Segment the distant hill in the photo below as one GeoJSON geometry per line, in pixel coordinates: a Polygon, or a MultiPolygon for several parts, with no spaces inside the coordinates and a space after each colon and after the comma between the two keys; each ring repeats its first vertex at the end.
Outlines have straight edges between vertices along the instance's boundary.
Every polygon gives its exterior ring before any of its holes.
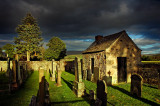
{"type": "Polygon", "coordinates": [[[82,54],[83,51],[67,51],[66,53],[67,55],[71,55],[82,54]]]}

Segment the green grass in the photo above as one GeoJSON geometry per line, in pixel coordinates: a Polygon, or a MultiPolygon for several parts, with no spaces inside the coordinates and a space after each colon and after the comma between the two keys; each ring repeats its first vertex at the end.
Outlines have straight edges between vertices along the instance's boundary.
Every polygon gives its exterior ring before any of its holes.
{"type": "Polygon", "coordinates": [[[81,59],[83,58],[82,54],[79,54],[75,55],[69,55],[65,56],[65,59],[75,59],[75,57],[77,57],[81,59]]]}
{"type": "Polygon", "coordinates": [[[50,85],[49,86],[50,99],[52,103],[52,105],[57,106],[90,106],[88,102],[85,100],[88,98],[80,98],[76,97],[76,96],[73,92],[72,90],[73,82],[75,79],[74,75],[66,72],[63,72],[61,78],[62,76],[62,86],[60,87],[58,87],[54,84],[56,83],[49,80],[49,76],[47,75],[46,74],[46,78],[50,85]]]}
{"type": "MultiPolygon", "coordinates": [[[[130,84],[120,84],[122,85],[112,86],[108,86],[107,88],[108,92],[107,96],[108,100],[108,105],[129,105],[127,106],[133,105],[137,105],[137,106],[141,105],[145,106],[156,105],[160,105],[160,90],[157,89],[157,88],[150,86],[143,86],[142,97],[141,99],[133,96],[130,93],[130,84]]],[[[83,106],[88,106],[90,105],[87,98],[77,98],[72,91],[73,82],[75,78],[73,74],[67,72],[63,72],[62,75],[62,87],[57,87],[54,85],[55,83],[48,80],[50,84],[50,96],[52,103],[56,106],[66,105],[69,106],[75,105],[80,106],[85,105],[83,106]]],[[[96,83],[95,83],[88,81],[84,81],[87,93],[89,93],[89,90],[94,90],[96,94],[96,83]]]]}
{"type": "MultiPolygon", "coordinates": [[[[130,84],[123,84],[119,85],[113,86],[108,86],[107,89],[107,96],[108,106],[110,106],[117,105],[115,106],[124,105],[128,106],[132,105],[141,106],[160,105],[160,90],[159,90],[155,87],[154,87],[147,85],[143,86],[142,91],[142,98],[137,98],[131,95],[130,92],[130,84]]],[[[62,76],[62,85],[61,87],[57,87],[55,84],[55,82],[50,81],[49,78],[49,74],[45,73],[46,78],[49,83],[49,88],[50,98],[52,105],[57,106],[90,106],[90,102],[89,101],[86,97],[78,98],[76,96],[73,92],[72,89],[74,79],[75,81],[75,76],[72,74],[67,72],[63,72],[61,78],[62,76]]],[[[28,79],[24,85],[23,84],[22,88],[15,92],[11,95],[7,94],[3,95],[0,95],[0,106],[28,106],[30,102],[32,95],[37,95],[38,87],[38,73],[36,70],[28,79]]],[[[95,83],[88,81],[84,81],[87,93],[89,93],[89,90],[94,90],[96,93],[96,83],[95,83]]]]}
{"type": "Polygon", "coordinates": [[[160,64],[160,61],[141,61],[142,63],[147,64],[160,64]]]}
{"type": "Polygon", "coordinates": [[[0,106],[28,106],[30,102],[32,95],[35,95],[36,97],[37,94],[39,82],[38,81],[38,71],[35,71],[35,72],[31,74],[31,75],[24,84],[19,90],[15,91],[11,94],[7,93],[2,95],[1,93],[0,97],[0,106]]]}

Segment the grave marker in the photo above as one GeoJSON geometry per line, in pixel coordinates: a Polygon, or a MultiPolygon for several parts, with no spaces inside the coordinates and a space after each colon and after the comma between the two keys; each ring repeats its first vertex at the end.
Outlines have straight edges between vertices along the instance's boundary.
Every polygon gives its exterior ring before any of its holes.
{"type": "Polygon", "coordinates": [[[62,71],[60,69],[60,62],[58,62],[57,67],[57,87],[58,87],[62,86],[61,81],[61,75],[62,71]]]}
{"type": "Polygon", "coordinates": [[[39,96],[38,94],[39,98],[39,101],[38,99],[40,106],[43,106],[45,101],[44,102],[45,91],[45,87],[44,82],[45,78],[44,74],[44,70],[41,66],[39,69],[39,96]]]}
{"type": "Polygon", "coordinates": [[[76,97],[82,97],[80,96],[84,95],[84,83],[82,81],[81,66],[81,64],[79,63],[81,63],[79,58],[78,60],[76,56],[75,61],[75,66],[74,64],[75,70],[75,79],[73,88],[73,92],[78,96],[76,97]]]}
{"type": "Polygon", "coordinates": [[[97,98],[102,101],[102,106],[106,106],[107,104],[107,86],[104,80],[98,80],[97,83],[97,98]]]}
{"type": "Polygon", "coordinates": [[[55,76],[56,66],[56,62],[53,58],[52,60],[52,73],[51,71],[52,74],[51,81],[55,81],[55,76]]]}
{"type": "Polygon", "coordinates": [[[141,97],[142,87],[142,77],[141,76],[137,74],[133,74],[131,77],[131,94],[133,95],[137,95],[135,96],[141,97]]]}

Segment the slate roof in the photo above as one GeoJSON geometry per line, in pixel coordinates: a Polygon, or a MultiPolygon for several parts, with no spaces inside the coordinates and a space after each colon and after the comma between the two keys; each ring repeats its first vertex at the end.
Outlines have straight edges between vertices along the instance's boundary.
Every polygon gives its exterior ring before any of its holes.
{"type": "Polygon", "coordinates": [[[127,34],[125,30],[122,31],[114,34],[113,34],[106,36],[105,36],[101,39],[97,41],[94,41],[86,50],[82,52],[83,54],[88,53],[98,52],[103,51],[109,47],[110,47],[112,43],[116,41],[122,34],[127,34]]]}

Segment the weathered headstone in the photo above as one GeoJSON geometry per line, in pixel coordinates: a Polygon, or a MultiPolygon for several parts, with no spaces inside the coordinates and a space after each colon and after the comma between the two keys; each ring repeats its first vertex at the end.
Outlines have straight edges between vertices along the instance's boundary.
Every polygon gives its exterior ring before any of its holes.
{"type": "Polygon", "coordinates": [[[38,98],[39,100],[38,101],[40,106],[43,106],[45,101],[44,102],[45,93],[45,89],[44,80],[45,82],[44,70],[41,66],[39,69],[39,91],[38,98]]]}
{"type": "Polygon", "coordinates": [[[107,104],[107,86],[104,80],[98,80],[97,83],[97,98],[102,101],[102,105],[100,106],[106,106],[107,104]]]}
{"type": "Polygon", "coordinates": [[[17,75],[18,77],[17,68],[17,62],[18,61],[14,60],[12,62],[13,66],[12,67],[13,78],[12,83],[12,87],[17,88],[18,86],[18,79],[17,75]]]}
{"type": "Polygon", "coordinates": [[[82,97],[80,96],[84,95],[84,82],[83,84],[82,79],[81,68],[80,59],[75,58],[75,66],[74,64],[75,70],[75,79],[73,87],[73,91],[77,96],[78,97],[82,97]]]}
{"type": "Polygon", "coordinates": [[[90,100],[93,101],[95,100],[95,94],[94,90],[90,90],[89,92],[90,100]]]}
{"type": "Polygon", "coordinates": [[[160,89],[160,69],[158,69],[158,89],[160,89]]]}
{"type": "Polygon", "coordinates": [[[83,80],[86,80],[87,78],[87,70],[83,70],[83,80]]]}
{"type": "Polygon", "coordinates": [[[15,54],[15,59],[17,62],[17,66],[18,78],[18,83],[21,84],[22,82],[20,70],[19,58],[18,54],[15,54]]]}
{"type": "Polygon", "coordinates": [[[89,69],[87,69],[87,80],[91,81],[92,77],[91,79],[92,75],[91,70],[89,69]]]}
{"type": "Polygon", "coordinates": [[[137,95],[135,96],[141,97],[142,87],[142,77],[141,76],[137,74],[133,74],[131,77],[131,94],[133,95],[137,95]]]}
{"type": "Polygon", "coordinates": [[[96,81],[100,79],[100,71],[98,67],[94,67],[94,82],[98,82],[96,81]]]}
{"type": "Polygon", "coordinates": [[[61,81],[61,75],[62,71],[60,69],[60,63],[58,63],[57,66],[57,85],[56,83],[57,87],[58,87],[62,86],[61,81]]]}
{"type": "Polygon", "coordinates": [[[55,75],[56,67],[56,63],[54,59],[52,59],[52,73],[51,71],[52,74],[51,81],[55,81],[55,75]]]}
{"type": "MultiPolygon", "coordinates": [[[[93,106],[102,106],[102,101],[101,100],[97,98],[95,102],[95,105],[93,106]]],[[[106,106],[106,105],[105,104],[105,106],[106,106]]]]}

